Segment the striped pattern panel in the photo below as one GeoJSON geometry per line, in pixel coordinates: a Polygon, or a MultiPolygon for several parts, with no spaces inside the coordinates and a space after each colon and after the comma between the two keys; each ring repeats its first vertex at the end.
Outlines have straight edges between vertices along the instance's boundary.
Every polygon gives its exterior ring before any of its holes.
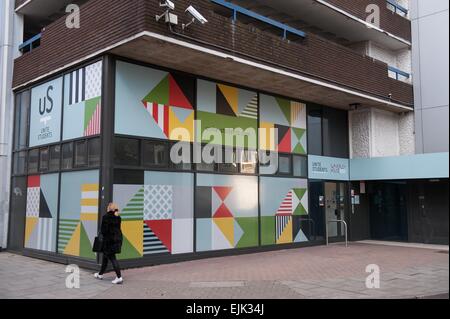
{"type": "Polygon", "coordinates": [[[37,227],[38,227],[37,232],[38,230],[38,237],[36,249],[46,251],[50,251],[50,252],[54,250],[53,243],[53,219],[49,218],[40,218],[37,227]]]}
{"type": "Polygon", "coordinates": [[[83,184],[81,191],[82,191],[81,198],[81,216],[85,217],[92,216],[86,220],[91,220],[97,216],[98,216],[98,204],[99,184],[83,184]]]}
{"type": "Polygon", "coordinates": [[[153,232],[147,225],[144,221],[143,225],[144,229],[144,240],[143,244],[144,256],[147,255],[163,253],[170,253],[167,249],[163,244],[156,236],[153,232]]]}
{"type": "Polygon", "coordinates": [[[286,196],[278,210],[276,215],[279,216],[281,216],[292,215],[293,211],[293,194],[291,190],[286,196]]]}
{"type": "Polygon", "coordinates": [[[69,101],[69,105],[70,105],[82,102],[85,100],[85,68],[83,68],[72,72],[70,75],[70,84],[69,101]]]}
{"type": "Polygon", "coordinates": [[[241,117],[245,117],[253,119],[257,119],[258,117],[258,96],[257,93],[241,114],[241,117]]]}
{"type": "Polygon", "coordinates": [[[61,219],[59,225],[58,246],[58,252],[64,252],[65,249],[73,234],[79,223],[79,220],[63,219],[61,219]]]}
{"type": "Polygon", "coordinates": [[[101,109],[100,100],[98,104],[97,103],[96,109],[86,128],[84,132],[84,136],[86,137],[94,135],[98,135],[100,134],[101,126],[101,109]]]}
{"type": "Polygon", "coordinates": [[[287,225],[288,225],[292,218],[292,216],[276,216],[276,240],[278,241],[283,233],[287,225]]]}
{"type": "Polygon", "coordinates": [[[168,138],[169,135],[169,107],[165,105],[162,104],[152,103],[145,102],[144,104],[146,109],[161,129],[168,138]]]}
{"type": "Polygon", "coordinates": [[[143,219],[144,201],[144,188],[141,188],[133,197],[127,204],[125,208],[122,209],[121,216],[122,220],[132,220],[136,221],[141,220],[143,219]]]}

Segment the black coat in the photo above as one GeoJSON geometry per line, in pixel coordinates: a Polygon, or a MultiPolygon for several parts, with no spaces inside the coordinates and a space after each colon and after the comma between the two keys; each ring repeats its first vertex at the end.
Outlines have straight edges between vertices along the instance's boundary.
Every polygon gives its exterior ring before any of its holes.
{"type": "Polygon", "coordinates": [[[103,244],[102,249],[103,253],[108,254],[117,254],[121,252],[122,243],[123,241],[123,237],[121,229],[121,216],[115,216],[113,212],[109,212],[103,216],[102,220],[101,229],[101,233],[103,237],[103,244]]]}

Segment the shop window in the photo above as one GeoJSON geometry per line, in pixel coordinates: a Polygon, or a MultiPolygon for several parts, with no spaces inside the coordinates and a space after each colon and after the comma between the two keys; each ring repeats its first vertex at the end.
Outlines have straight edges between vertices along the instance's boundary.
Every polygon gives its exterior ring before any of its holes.
{"type": "Polygon", "coordinates": [[[255,151],[243,150],[238,150],[237,153],[240,165],[240,172],[244,174],[256,174],[257,160],[257,152],[255,151]]]}
{"type": "Polygon", "coordinates": [[[116,165],[127,166],[140,166],[140,151],[139,140],[135,139],[123,138],[115,138],[114,162],[116,165]]]}
{"type": "Polygon", "coordinates": [[[114,175],[113,184],[118,185],[116,184],[131,185],[143,185],[144,183],[144,171],[142,170],[131,170],[119,169],[115,169],[114,171],[114,175]]]}
{"type": "Polygon", "coordinates": [[[174,155],[175,155],[181,159],[181,163],[176,163],[172,162],[173,158],[170,158],[171,167],[176,170],[180,170],[185,171],[192,170],[192,147],[190,143],[187,143],[179,142],[175,144],[174,144],[169,152],[170,153],[170,157],[172,156],[172,152],[176,152],[178,149],[178,154],[174,153],[174,155]],[[187,152],[188,149],[190,151],[189,152],[185,154],[181,153],[185,151],[187,152]],[[175,145],[177,148],[174,150],[175,145]]]}
{"type": "Polygon", "coordinates": [[[65,170],[74,168],[73,167],[73,143],[65,143],[67,144],[63,144],[62,149],[63,160],[62,161],[62,169],[66,169],[65,170]]]}
{"type": "Polygon", "coordinates": [[[305,177],[305,179],[308,175],[308,167],[307,158],[303,156],[293,156],[293,173],[295,177],[305,177]]]}
{"type": "Polygon", "coordinates": [[[26,174],[26,164],[27,152],[18,152],[14,154],[14,174],[17,175],[22,175],[26,174]]]}
{"type": "Polygon", "coordinates": [[[149,141],[143,141],[143,163],[146,168],[164,168],[168,167],[169,159],[168,161],[169,156],[168,145],[164,143],[161,143],[149,141]]]}
{"type": "Polygon", "coordinates": [[[292,174],[291,160],[291,156],[289,155],[280,155],[279,158],[279,174],[285,175],[289,175],[292,174]]]}
{"type": "Polygon", "coordinates": [[[90,139],[88,142],[88,163],[89,167],[96,167],[100,166],[101,148],[100,138],[93,138],[95,139],[90,139]]]}
{"type": "Polygon", "coordinates": [[[313,109],[308,112],[308,132],[307,130],[308,138],[308,150],[309,154],[321,156],[322,154],[322,111],[317,109],[313,109]]]}
{"type": "Polygon", "coordinates": [[[218,167],[218,171],[220,172],[227,173],[234,173],[234,174],[239,172],[239,167],[237,161],[236,155],[236,151],[234,149],[230,148],[225,148],[222,155],[223,160],[219,161],[218,167]]]}
{"type": "Polygon", "coordinates": [[[348,126],[348,115],[347,111],[339,110],[327,107],[323,109],[323,156],[337,157],[342,158],[349,158],[348,126]]]}
{"type": "Polygon", "coordinates": [[[14,119],[15,117],[14,130],[14,150],[20,150],[26,148],[28,145],[27,140],[28,122],[30,103],[30,91],[26,91],[16,95],[15,102],[15,114],[14,119]]]}
{"type": "Polygon", "coordinates": [[[61,146],[59,145],[55,145],[50,147],[49,162],[49,170],[52,171],[58,171],[60,168],[60,164],[61,146]]]}
{"type": "Polygon", "coordinates": [[[28,173],[32,174],[34,173],[38,173],[39,155],[39,149],[32,149],[34,150],[30,150],[28,154],[28,173]]]}
{"type": "Polygon", "coordinates": [[[45,148],[40,149],[39,160],[39,171],[44,172],[44,171],[48,171],[49,167],[49,148],[47,147],[45,148]]]}
{"type": "Polygon", "coordinates": [[[87,166],[87,145],[86,141],[77,141],[79,142],[75,142],[75,167],[83,167],[87,166]]]}

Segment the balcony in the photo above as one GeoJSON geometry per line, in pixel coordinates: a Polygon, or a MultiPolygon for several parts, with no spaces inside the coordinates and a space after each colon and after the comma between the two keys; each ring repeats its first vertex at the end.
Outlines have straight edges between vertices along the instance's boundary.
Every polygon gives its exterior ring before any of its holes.
{"type": "Polygon", "coordinates": [[[189,20],[183,10],[191,3],[210,21],[204,25],[194,24],[184,31],[177,25],[171,32],[164,23],[155,21],[155,16],[163,11],[157,1],[139,0],[91,0],[81,7],[81,29],[66,29],[64,17],[47,26],[41,37],[41,46],[15,60],[14,87],[17,89],[90,58],[108,53],[219,80],[290,97],[345,109],[356,103],[401,112],[412,108],[413,94],[411,85],[389,78],[387,65],[364,56],[342,46],[310,33],[298,41],[292,41],[283,37],[283,33],[274,34],[214,12],[214,3],[208,0],[177,1],[175,14],[179,17],[180,22],[189,20]]]}

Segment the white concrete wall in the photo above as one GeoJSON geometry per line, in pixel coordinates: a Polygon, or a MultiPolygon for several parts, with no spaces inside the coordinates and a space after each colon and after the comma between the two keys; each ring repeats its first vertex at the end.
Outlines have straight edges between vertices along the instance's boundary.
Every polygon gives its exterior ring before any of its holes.
{"type": "Polygon", "coordinates": [[[9,207],[9,203],[11,168],[11,153],[14,104],[14,98],[12,90],[12,81],[13,61],[19,54],[18,47],[23,38],[23,19],[14,13],[15,0],[2,0],[0,3],[0,247],[6,247],[7,243],[7,231],[9,207]]]}
{"type": "Polygon", "coordinates": [[[411,155],[415,153],[414,120],[414,113],[412,112],[401,114],[370,108],[361,108],[361,109],[349,112],[350,142],[350,153],[351,158],[361,158],[382,157],[406,155],[411,155]]]}
{"type": "Polygon", "coordinates": [[[449,0],[413,0],[411,4],[413,65],[414,81],[416,136],[416,149],[418,153],[449,152],[449,0]]]}

